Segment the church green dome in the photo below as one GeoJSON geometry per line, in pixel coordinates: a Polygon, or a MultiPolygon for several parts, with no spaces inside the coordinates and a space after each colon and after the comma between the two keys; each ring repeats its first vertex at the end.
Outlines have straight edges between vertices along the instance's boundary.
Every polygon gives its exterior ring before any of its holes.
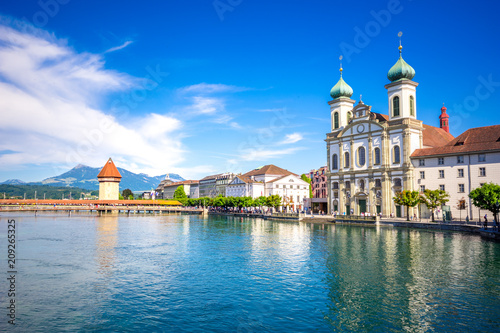
{"type": "Polygon", "coordinates": [[[404,61],[401,55],[401,51],[402,47],[400,46],[399,51],[400,49],[400,56],[398,60],[395,65],[392,66],[387,75],[388,79],[392,82],[396,81],[400,79],[407,79],[411,80],[415,75],[415,70],[408,64],[404,61]]]}
{"type": "Polygon", "coordinates": [[[339,80],[336,84],[331,90],[330,94],[333,99],[335,99],[341,97],[348,97],[348,98],[352,96],[353,92],[352,88],[343,80],[342,75],[342,67],[340,70],[341,75],[339,80]]]}

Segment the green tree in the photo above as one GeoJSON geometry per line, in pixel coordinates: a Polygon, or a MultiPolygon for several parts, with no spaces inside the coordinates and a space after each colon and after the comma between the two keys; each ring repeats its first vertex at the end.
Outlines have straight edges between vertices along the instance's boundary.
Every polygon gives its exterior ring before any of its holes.
{"type": "Polygon", "coordinates": [[[127,188],[122,191],[122,194],[123,198],[131,199],[130,198],[131,195],[133,199],[133,192],[129,189],[127,188]]]}
{"type": "Polygon", "coordinates": [[[312,189],[311,180],[306,174],[302,174],[301,177],[302,180],[306,181],[309,185],[309,198],[313,198],[313,194],[312,189]]]}
{"type": "Polygon", "coordinates": [[[267,202],[266,197],[262,196],[257,197],[254,201],[256,205],[256,206],[260,207],[268,205],[267,204],[267,202]]]}
{"type": "Polygon", "coordinates": [[[187,196],[184,190],[184,186],[183,185],[179,185],[181,186],[178,186],[174,193],[173,198],[176,199],[187,199],[187,196]]]}
{"type": "Polygon", "coordinates": [[[218,195],[217,197],[213,198],[213,206],[218,207],[226,207],[227,205],[227,198],[222,196],[223,195],[218,195]]]}
{"type": "Polygon", "coordinates": [[[393,200],[396,205],[406,206],[406,210],[407,220],[408,222],[410,219],[409,208],[411,207],[415,207],[419,202],[420,204],[420,196],[418,191],[413,191],[405,190],[401,192],[397,192],[395,197],[393,197],[393,200]]]}
{"type": "Polygon", "coordinates": [[[420,196],[420,202],[425,204],[432,212],[432,222],[435,222],[435,217],[434,213],[436,208],[444,204],[449,201],[449,197],[448,193],[442,190],[433,190],[425,189],[424,194],[420,196]]]}
{"type": "Polygon", "coordinates": [[[490,211],[493,215],[498,224],[498,216],[500,208],[500,185],[491,182],[482,185],[482,186],[471,191],[469,195],[474,205],[482,209],[490,211]]]}
{"type": "Polygon", "coordinates": [[[275,208],[276,209],[281,206],[281,197],[278,195],[271,195],[266,198],[267,199],[266,206],[275,208]]]}

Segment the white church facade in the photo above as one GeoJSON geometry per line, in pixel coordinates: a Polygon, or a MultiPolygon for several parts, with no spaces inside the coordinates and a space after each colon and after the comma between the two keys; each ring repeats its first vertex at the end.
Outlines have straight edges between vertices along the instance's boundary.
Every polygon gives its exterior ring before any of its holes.
{"type": "MultiPolygon", "coordinates": [[[[403,60],[400,47],[400,57],[388,74],[389,84],[385,85],[388,96],[388,115],[372,112],[371,107],[360,100],[357,104],[351,97],[354,90],[342,79],[342,67],[340,71],[340,79],[330,92],[332,99],[329,103],[331,115],[331,132],[326,136],[327,153],[328,207],[329,213],[350,214],[360,215],[362,213],[402,216],[406,213],[402,207],[394,205],[393,198],[397,192],[404,190],[418,190],[416,183],[416,169],[410,157],[414,151],[423,148],[440,147],[454,138],[446,129],[425,125],[417,117],[417,83],[412,80],[415,74],[414,69],[403,60]]],[[[416,214],[418,209],[412,209],[409,214],[416,214]]]]}

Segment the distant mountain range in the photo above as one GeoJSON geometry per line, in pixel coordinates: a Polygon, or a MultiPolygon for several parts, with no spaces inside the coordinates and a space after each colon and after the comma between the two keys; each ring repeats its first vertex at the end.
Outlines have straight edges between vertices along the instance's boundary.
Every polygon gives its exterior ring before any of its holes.
{"type": "MultiPolygon", "coordinates": [[[[97,176],[101,169],[102,168],[94,168],[80,164],[68,171],[58,176],[52,177],[39,182],[34,182],[26,183],[18,179],[10,179],[0,184],[19,185],[44,185],[55,186],[76,187],[91,190],[99,190],[99,185],[97,176]]],[[[118,167],[117,168],[122,176],[120,184],[120,191],[128,188],[133,191],[147,191],[156,188],[160,182],[164,179],[166,175],[151,177],[143,173],[137,174],[118,167]]],[[[184,179],[177,174],[168,174],[173,181],[183,181],[184,179]]]]}

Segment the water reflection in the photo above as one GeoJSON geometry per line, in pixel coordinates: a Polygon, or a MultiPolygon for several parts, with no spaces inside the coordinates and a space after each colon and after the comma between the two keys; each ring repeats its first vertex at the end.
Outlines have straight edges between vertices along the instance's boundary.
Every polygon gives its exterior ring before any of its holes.
{"type": "MultiPolygon", "coordinates": [[[[334,240],[329,237],[330,251],[325,263],[328,269],[326,282],[330,288],[328,310],[324,317],[335,329],[353,331],[379,330],[380,327],[393,327],[395,331],[434,330],[440,327],[463,329],[458,323],[475,325],[476,318],[470,314],[482,312],[476,300],[486,297],[489,305],[498,303],[498,285],[493,295],[489,295],[481,290],[481,263],[485,261],[478,257],[478,253],[484,253],[483,247],[489,245],[476,237],[461,234],[428,232],[383,228],[346,228],[336,228],[334,240]]],[[[498,270],[498,264],[493,266],[498,270]]]]}
{"type": "Polygon", "coordinates": [[[115,262],[115,251],[118,240],[117,234],[118,230],[118,215],[110,215],[108,216],[102,216],[97,219],[97,227],[96,231],[97,235],[96,240],[96,259],[98,263],[97,271],[104,276],[109,276],[113,269],[115,262]]]}

